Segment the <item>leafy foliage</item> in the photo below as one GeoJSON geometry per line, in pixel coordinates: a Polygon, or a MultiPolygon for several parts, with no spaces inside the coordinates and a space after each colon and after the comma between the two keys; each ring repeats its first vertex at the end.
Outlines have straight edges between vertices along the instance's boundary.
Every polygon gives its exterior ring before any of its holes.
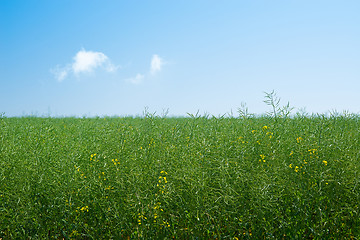
{"type": "Polygon", "coordinates": [[[355,115],[310,116],[298,115],[282,119],[281,123],[272,120],[279,117],[278,100],[269,94],[269,103],[274,109],[274,114],[261,117],[253,117],[245,110],[240,118],[202,117],[197,114],[187,118],[166,118],[147,113],[144,118],[34,118],[2,118],[0,129],[1,142],[0,163],[0,239],[158,239],[173,238],[180,239],[203,238],[223,239],[358,239],[360,235],[359,206],[360,199],[359,160],[360,118],[355,115]]]}

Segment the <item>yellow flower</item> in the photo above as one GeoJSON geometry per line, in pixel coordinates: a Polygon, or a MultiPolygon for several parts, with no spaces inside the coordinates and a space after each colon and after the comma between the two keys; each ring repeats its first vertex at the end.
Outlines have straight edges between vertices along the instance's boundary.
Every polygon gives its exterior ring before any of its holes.
{"type": "Polygon", "coordinates": [[[118,161],[118,159],[112,159],[112,162],[115,164],[113,165],[120,164],[118,161]]]}
{"type": "Polygon", "coordinates": [[[299,171],[299,167],[297,166],[295,166],[295,172],[298,172],[299,171]]]}
{"type": "Polygon", "coordinates": [[[326,166],[327,165],[327,161],[324,160],[323,162],[325,165],[326,166]]]}
{"type": "Polygon", "coordinates": [[[318,149],[310,149],[308,150],[310,154],[315,154],[317,150],[318,149]]]}
{"type": "Polygon", "coordinates": [[[89,210],[88,211],[88,206],[83,206],[85,207],[80,208],[80,210],[86,212],[84,211],[88,212],[89,210]]]}
{"type": "Polygon", "coordinates": [[[301,143],[300,142],[302,139],[303,138],[299,137],[296,139],[297,143],[301,143]]]}
{"type": "Polygon", "coordinates": [[[267,132],[266,135],[268,135],[270,139],[272,138],[273,134],[272,132],[267,132]]]}
{"type": "Polygon", "coordinates": [[[71,234],[70,232],[70,237],[76,236],[80,235],[79,234],[77,230],[73,230],[71,234]]]}
{"type": "Polygon", "coordinates": [[[270,127],[266,126],[263,126],[262,129],[264,130],[266,130],[270,127]]]}

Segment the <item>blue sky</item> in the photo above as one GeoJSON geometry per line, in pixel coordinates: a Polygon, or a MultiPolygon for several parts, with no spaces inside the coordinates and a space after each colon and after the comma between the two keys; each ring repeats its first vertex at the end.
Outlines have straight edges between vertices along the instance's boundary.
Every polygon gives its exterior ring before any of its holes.
{"type": "Polygon", "coordinates": [[[264,92],[276,91],[283,104],[289,103],[297,109],[305,108],[308,113],[323,113],[333,110],[360,113],[360,1],[304,0],[246,0],[228,1],[196,0],[168,1],[109,0],[105,1],[79,0],[50,1],[46,0],[0,0],[0,111],[7,116],[39,115],[66,116],[141,115],[145,107],[159,114],[165,109],[169,109],[169,115],[184,115],[197,112],[218,115],[232,111],[235,117],[242,102],[246,103],[250,112],[261,114],[271,109],[264,102],[264,92]]]}

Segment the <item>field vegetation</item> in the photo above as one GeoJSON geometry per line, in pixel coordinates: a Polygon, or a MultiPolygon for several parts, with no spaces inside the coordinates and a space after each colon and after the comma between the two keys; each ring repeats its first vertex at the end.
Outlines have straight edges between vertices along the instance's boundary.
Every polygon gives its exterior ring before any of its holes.
{"type": "Polygon", "coordinates": [[[215,117],[195,115],[179,118],[161,117],[147,113],[142,117],[68,118],[42,118],[38,117],[0,118],[0,239],[331,239],[360,239],[360,116],[352,114],[337,114],[321,115],[291,114],[289,105],[280,108],[278,99],[272,94],[268,94],[266,100],[272,110],[264,116],[255,116],[248,113],[246,107],[239,109],[240,117],[215,117]]]}

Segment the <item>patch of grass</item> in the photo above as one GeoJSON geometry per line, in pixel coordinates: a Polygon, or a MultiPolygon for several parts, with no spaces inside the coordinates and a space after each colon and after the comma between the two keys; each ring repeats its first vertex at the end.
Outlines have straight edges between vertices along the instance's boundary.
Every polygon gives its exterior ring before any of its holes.
{"type": "Polygon", "coordinates": [[[359,197],[360,119],[357,115],[322,116],[281,115],[275,101],[270,101],[276,114],[258,117],[247,114],[240,118],[223,118],[194,116],[187,118],[170,118],[147,115],[143,118],[92,118],[88,119],[66,118],[0,118],[0,238],[7,239],[228,239],[359,239],[360,234],[359,197]]]}

